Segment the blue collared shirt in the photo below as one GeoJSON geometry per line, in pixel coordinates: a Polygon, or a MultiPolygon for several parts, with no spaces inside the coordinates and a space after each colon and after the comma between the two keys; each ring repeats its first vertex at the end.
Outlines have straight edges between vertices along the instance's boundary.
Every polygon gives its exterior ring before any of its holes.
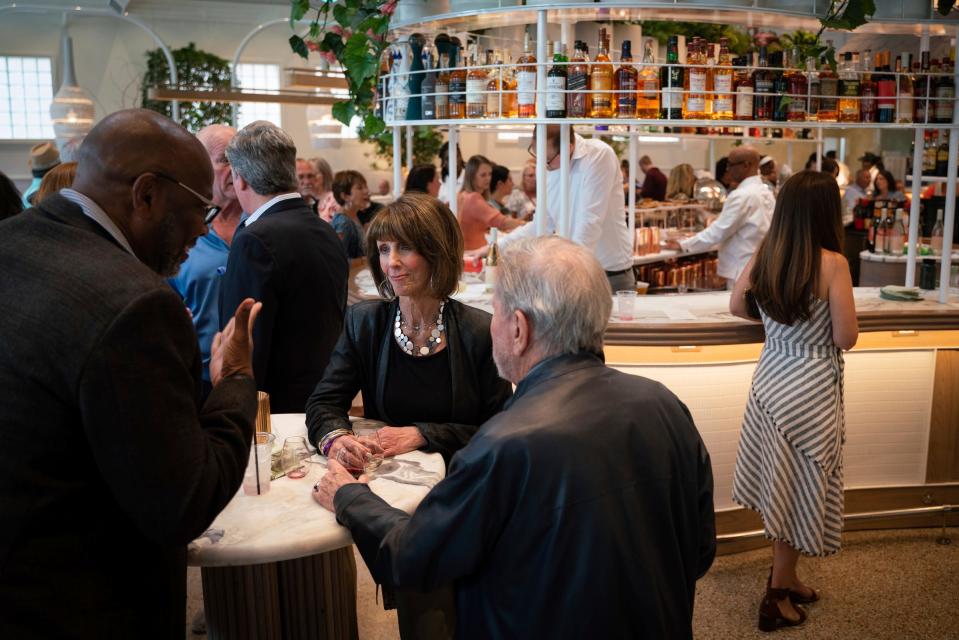
{"type": "Polygon", "coordinates": [[[229,254],[229,246],[209,227],[208,233],[198,239],[176,276],[169,280],[170,284],[180,295],[191,312],[196,330],[203,362],[202,378],[206,381],[211,381],[209,369],[211,354],[212,340],[219,328],[218,302],[221,277],[225,273],[229,254]]]}

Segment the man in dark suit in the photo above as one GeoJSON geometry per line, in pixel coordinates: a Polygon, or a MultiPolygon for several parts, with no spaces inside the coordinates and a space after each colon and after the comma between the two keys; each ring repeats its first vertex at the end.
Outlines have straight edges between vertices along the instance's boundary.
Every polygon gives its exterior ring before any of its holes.
{"type": "Polygon", "coordinates": [[[175,273],[190,247],[205,230],[212,181],[211,164],[201,144],[180,126],[153,111],[129,110],[110,114],[91,131],[80,149],[75,183],[28,212],[0,222],[0,390],[0,440],[0,638],[182,638],[185,626],[186,544],[206,529],[239,488],[249,454],[256,408],[249,330],[259,307],[247,299],[232,322],[213,342],[211,368],[214,387],[205,405],[198,406],[201,359],[195,332],[183,303],[163,278],[175,273]]]}
{"type": "Polygon", "coordinates": [[[456,596],[456,638],[691,638],[695,581],[709,569],[716,549],[710,459],[686,407],[661,384],[607,367],[602,360],[602,341],[611,309],[611,291],[602,267],[586,248],[557,237],[516,240],[501,252],[490,330],[498,374],[518,385],[505,409],[482,425],[471,441],[452,458],[447,477],[433,488],[412,515],[389,506],[332,459],[313,496],[349,529],[375,580],[382,585],[424,591],[452,583],[456,596]]]}
{"type": "Polygon", "coordinates": [[[293,141],[283,130],[268,122],[260,121],[250,124],[234,136],[226,150],[234,175],[233,182],[237,198],[248,216],[234,238],[221,288],[220,317],[227,318],[225,311],[235,307],[243,298],[252,297],[264,303],[254,334],[254,372],[259,389],[269,393],[271,410],[277,413],[303,413],[308,398],[321,378],[342,328],[347,296],[348,260],[340,240],[330,225],[320,219],[297,192],[296,151],[293,141]]]}

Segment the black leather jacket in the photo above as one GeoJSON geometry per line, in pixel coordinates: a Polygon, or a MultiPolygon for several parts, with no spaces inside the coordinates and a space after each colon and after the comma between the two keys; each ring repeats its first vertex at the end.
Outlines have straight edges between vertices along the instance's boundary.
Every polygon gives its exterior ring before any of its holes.
{"type": "MultiPolygon", "coordinates": [[[[358,390],[362,390],[365,417],[395,424],[383,409],[383,399],[389,373],[393,323],[398,302],[364,301],[348,308],[343,330],[323,377],[307,402],[306,419],[310,441],[316,444],[327,433],[338,428],[348,428],[348,411],[358,390]]],[[[447,463],[455,452],[467,444],[480,425],[499,412],[512,394],[511,384],[498,376],[492,357],[492,343],[489,330],[491,317],[488,313],[449,299],[444,311],[452,380],[452,414],[445,423],[414,423],[427,442],[425,451],[441,453],[447,463]]]]}

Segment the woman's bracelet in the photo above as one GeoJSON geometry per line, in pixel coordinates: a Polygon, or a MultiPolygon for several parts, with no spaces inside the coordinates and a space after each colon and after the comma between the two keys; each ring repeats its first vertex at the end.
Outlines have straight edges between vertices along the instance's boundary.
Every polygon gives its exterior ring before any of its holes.
{"type": "Polygon", "coordinates": [[[322,455],[326,457],[334,441],[339,437],[345,435],[353,435],[352,430],[341,428],[340,429],[336,429],[326,434],[320,441],[319,446],[322,455]]]}

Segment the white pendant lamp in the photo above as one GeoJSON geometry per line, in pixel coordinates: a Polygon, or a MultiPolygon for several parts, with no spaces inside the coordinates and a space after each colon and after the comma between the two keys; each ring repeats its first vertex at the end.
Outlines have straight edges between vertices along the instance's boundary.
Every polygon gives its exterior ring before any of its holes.
{"type": "Polygon", "coordinates": [[[77,84],[73,59],[72,40],[64,29],[61,40],[62,83],[50,106],[50,114],[54,129],[57,145],[64,161],[74,160],[75,153],[83,139],[93,126],[95,117],[94,103],[88,93],[77,84]]]}

